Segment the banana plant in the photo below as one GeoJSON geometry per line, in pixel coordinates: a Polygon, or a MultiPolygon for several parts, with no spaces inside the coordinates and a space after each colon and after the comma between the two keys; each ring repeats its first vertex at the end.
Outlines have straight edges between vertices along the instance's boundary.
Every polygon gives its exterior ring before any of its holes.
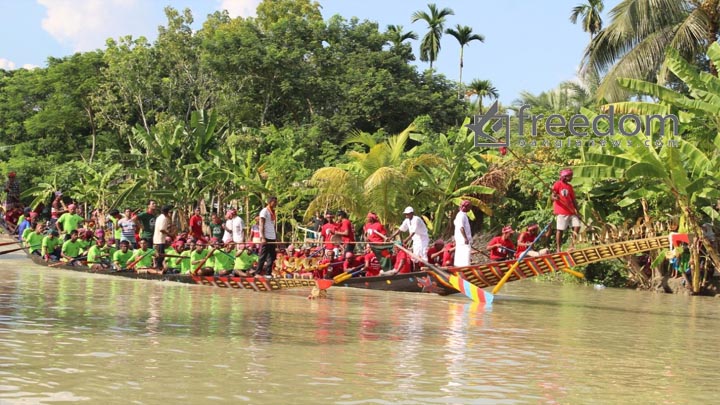
{"type": "MultiPolygon", "coordinates": [[[[583,152],[584,165],[578,168],[578,176],[589,178],[623,178],[631,188],[640,181],[652,181],[659,185],[676,201],[681,217],[681,227],[700,238],[708,252],[715,267],[720,269],[720,258],[704,235],[700,226],[701,213],[718,216],[712,205],[720,196],[717,177],[720,171],[720,79],[697,69],[679,56],[677,51],[669,49],[665,64],[689,88],[689,96],[652,83],[631,79],[619,79],[620,84],[633,92],[652,97],[657,102],[643,101],[625,102],[610,104],[618,114],[646,115],[677,113],[685,133],[682,137],[673,137],[674,146],[666,138],[660,145],[652,142],[648,145],[638,140],[629,144],[625,141],[620,146],[609,144],[605,150],[593,146],[583,152]]],[[[720,44],[714,43],[709,47],[707,55],[714,64],[720,63],[720,44]]],[[[693,291],[697,293],[700,287],[700,271],[693,271],[693,291]]],[[[694,269],[699,269],[699,246],[692,247],[694,269]]],[[[654,121],[650,127],[643,129],[648,133],[657,134],[658,122],[654,121]]],[[[591,121],[598,114],[584,109],[585,113],[591,121]]],[[[630,120],[625,130],[632,132],[635,128],[635,123],[630,120]]]]}

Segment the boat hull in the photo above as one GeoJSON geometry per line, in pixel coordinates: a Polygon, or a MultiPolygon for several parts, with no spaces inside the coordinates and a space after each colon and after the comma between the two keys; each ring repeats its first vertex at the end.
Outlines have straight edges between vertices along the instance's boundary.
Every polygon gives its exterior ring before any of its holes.
{"type": "Polygon", "coordinates": [[[442,295],[447,295],[457,293],[457,290],[439,284],[435,276],[429,272],[423,271],[404,274],[398,274],[390,276],[362,277],[357,277],[349,278],[335,286],[384,291],[406,292],[419,293],[436,293],[442,295]]]}

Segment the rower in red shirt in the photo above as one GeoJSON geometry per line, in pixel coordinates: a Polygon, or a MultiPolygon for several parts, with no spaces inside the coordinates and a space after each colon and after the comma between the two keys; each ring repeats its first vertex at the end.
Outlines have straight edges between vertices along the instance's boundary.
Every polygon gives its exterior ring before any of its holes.
{"type": "Polygon", "coordinates": [[[375,254],[371,249],[369,245],[366,244],[365,253],[362,257],[365,263],[365,277],[371,277],[378,276],[381,270],[381,266],[375,254]]]}
{"type": "Polygon", "coordinates": [[[442,239],[437,239],[434,243],[428,250],[427,255],[429,260],[431,264],[439,266],[443,265],[443,251],[445,244],[442,239]]]}
{"type": "Polygon", "coordinates": [[[514,234],[514,230],[509,226],[505,226],[502,230],[502,234],[491,239],[486,248],[490,251],[490,259],[494,261],[502,261],[507,260],[512,257],[512,253],[515,253],[515,246],[509,238],[514,234]]]}

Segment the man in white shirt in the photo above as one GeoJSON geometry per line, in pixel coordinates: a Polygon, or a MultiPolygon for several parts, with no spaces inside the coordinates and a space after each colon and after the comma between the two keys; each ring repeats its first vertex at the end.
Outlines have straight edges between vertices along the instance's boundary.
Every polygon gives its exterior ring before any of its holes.
{"type": "Polygon", "coordinates": [[[470,210],[471,204],[469,200],[463,200],[460,206],[460,208],[454,220],[454,235],[455,243],[454,266],[469,266],[470,264],[472,237],[469,219],[466,213],[470,210]]]}
{"type": "Polygon", "coordinates": [[[277,198],[273,196],[269,198],[267,206],[261,210],[259,217],[260,243],[260,254],[258,260],[258,264],[255,273],[261,275],[265,274],[272,275],[273,266],[276,256],[276,218],[275,209],[278,203],[277,198]],[[264,270],[267,266],[267,272],[264,270]]]}
{"type": "MultiPolygon", "coordinates": [[[[421,217],[414,215],[413,207],[407,206],[404,211],[405,219],[397,230],[391,235],[389,239],[393,238],[400,232],[409,232],[409,236],[403,241],[406,246],[411,239],[413,243],[412,245],[413,254],[427,261],[427,252],[429,245],[429,239],[427,227],[421,217]]],[[[417,264],[417,260],[413,258],[413,261],[417,264]]]]}
{"type": "Polygon", "coordinates": [[[223,237],[223,242],[225,243],[229,242],[240,243],[244,243],[244,223],[242,219],[237,214],[236,210],[232,209],[225,214],[227,219],[224,226],[225,231],[223,237]]]}
{"type": "Polygon", "coordinates": [[[165,248],[165,238],[168,236],[172,236],[169,231],[170,220],[169,216],[172,209],[171,206],[166,205],[161,208],[161,214],[155,219],[155,223],[153,237],[153,243],[156,254],[154,261],[154,268],[161,271],[163,267],[165,248]]]}

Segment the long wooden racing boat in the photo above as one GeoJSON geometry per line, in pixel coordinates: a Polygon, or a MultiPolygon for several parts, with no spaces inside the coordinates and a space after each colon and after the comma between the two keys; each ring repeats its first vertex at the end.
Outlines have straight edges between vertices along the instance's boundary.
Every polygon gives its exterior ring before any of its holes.
{"type": "MultiPolygon", "coordinates": [[[[649,251],[667,248],[670,246],[670,237],[665,236],[625,241],[604,245],[588,247],[566,252],[556,253],[534,257],[526,257],[519,264],[507,280],[507,282],[515,281],[553,272],[564,271],[581,274],[571,270],[572,267],[579,266],[649,251]]],[[[496,286],[513,265],[515,260],[493,262],[463,267],[449,267],[444,270],[458,275],[477,287],[484,288],[496,286]]],[[[452,288],[447,278],[435,272],[428,270],[435,278],[439,286],[447,288],[452,288]]],[[[687,234],[676,234],[672,236],[687,240],[687,234]]]]}
{"type": "MultiPolygon", "coordinates": [[[[544,274],[560,271],[567,271],[573,267],[658,249],[667,248],[670,244],[668,236],[626,241],[603,245],[584,248],[568,252],[563,252],[533,257],[525,257],[509,277],[507,282],[520,280],[544,274]]],[[[458,293],[445,276],[425,267],[423,271],[389,276],[365,277],[353,277],[336,285],[346,287],[388,291],[437,293],[443,295],[458,293]]],[[[462,267],[446,267],[441,270],[458,275],[481,289],[496,286],[505,274],[514,264],[516,260],[500,261],[462,267]]]]}
{"type": "Polygon", "coordinates": [[[37,255],[31,254],[25,249],[23,250],[34,263],[41,266],[74,271],[107,275],[136,279],[166,281],[195,284],[225,288],[245,289],[255,291],[273,291],[294,288],[318,288],[323,291],[333,285],[332,280],[319,280],[303,278],[268,278],[260,276],[252,277],[197,276],[185,274],[158,274],[145,271],[116,271],[111,269],[95,270],[85,265],[77,265],[61,264],[57,262],[47,262],[37,255]]]}

